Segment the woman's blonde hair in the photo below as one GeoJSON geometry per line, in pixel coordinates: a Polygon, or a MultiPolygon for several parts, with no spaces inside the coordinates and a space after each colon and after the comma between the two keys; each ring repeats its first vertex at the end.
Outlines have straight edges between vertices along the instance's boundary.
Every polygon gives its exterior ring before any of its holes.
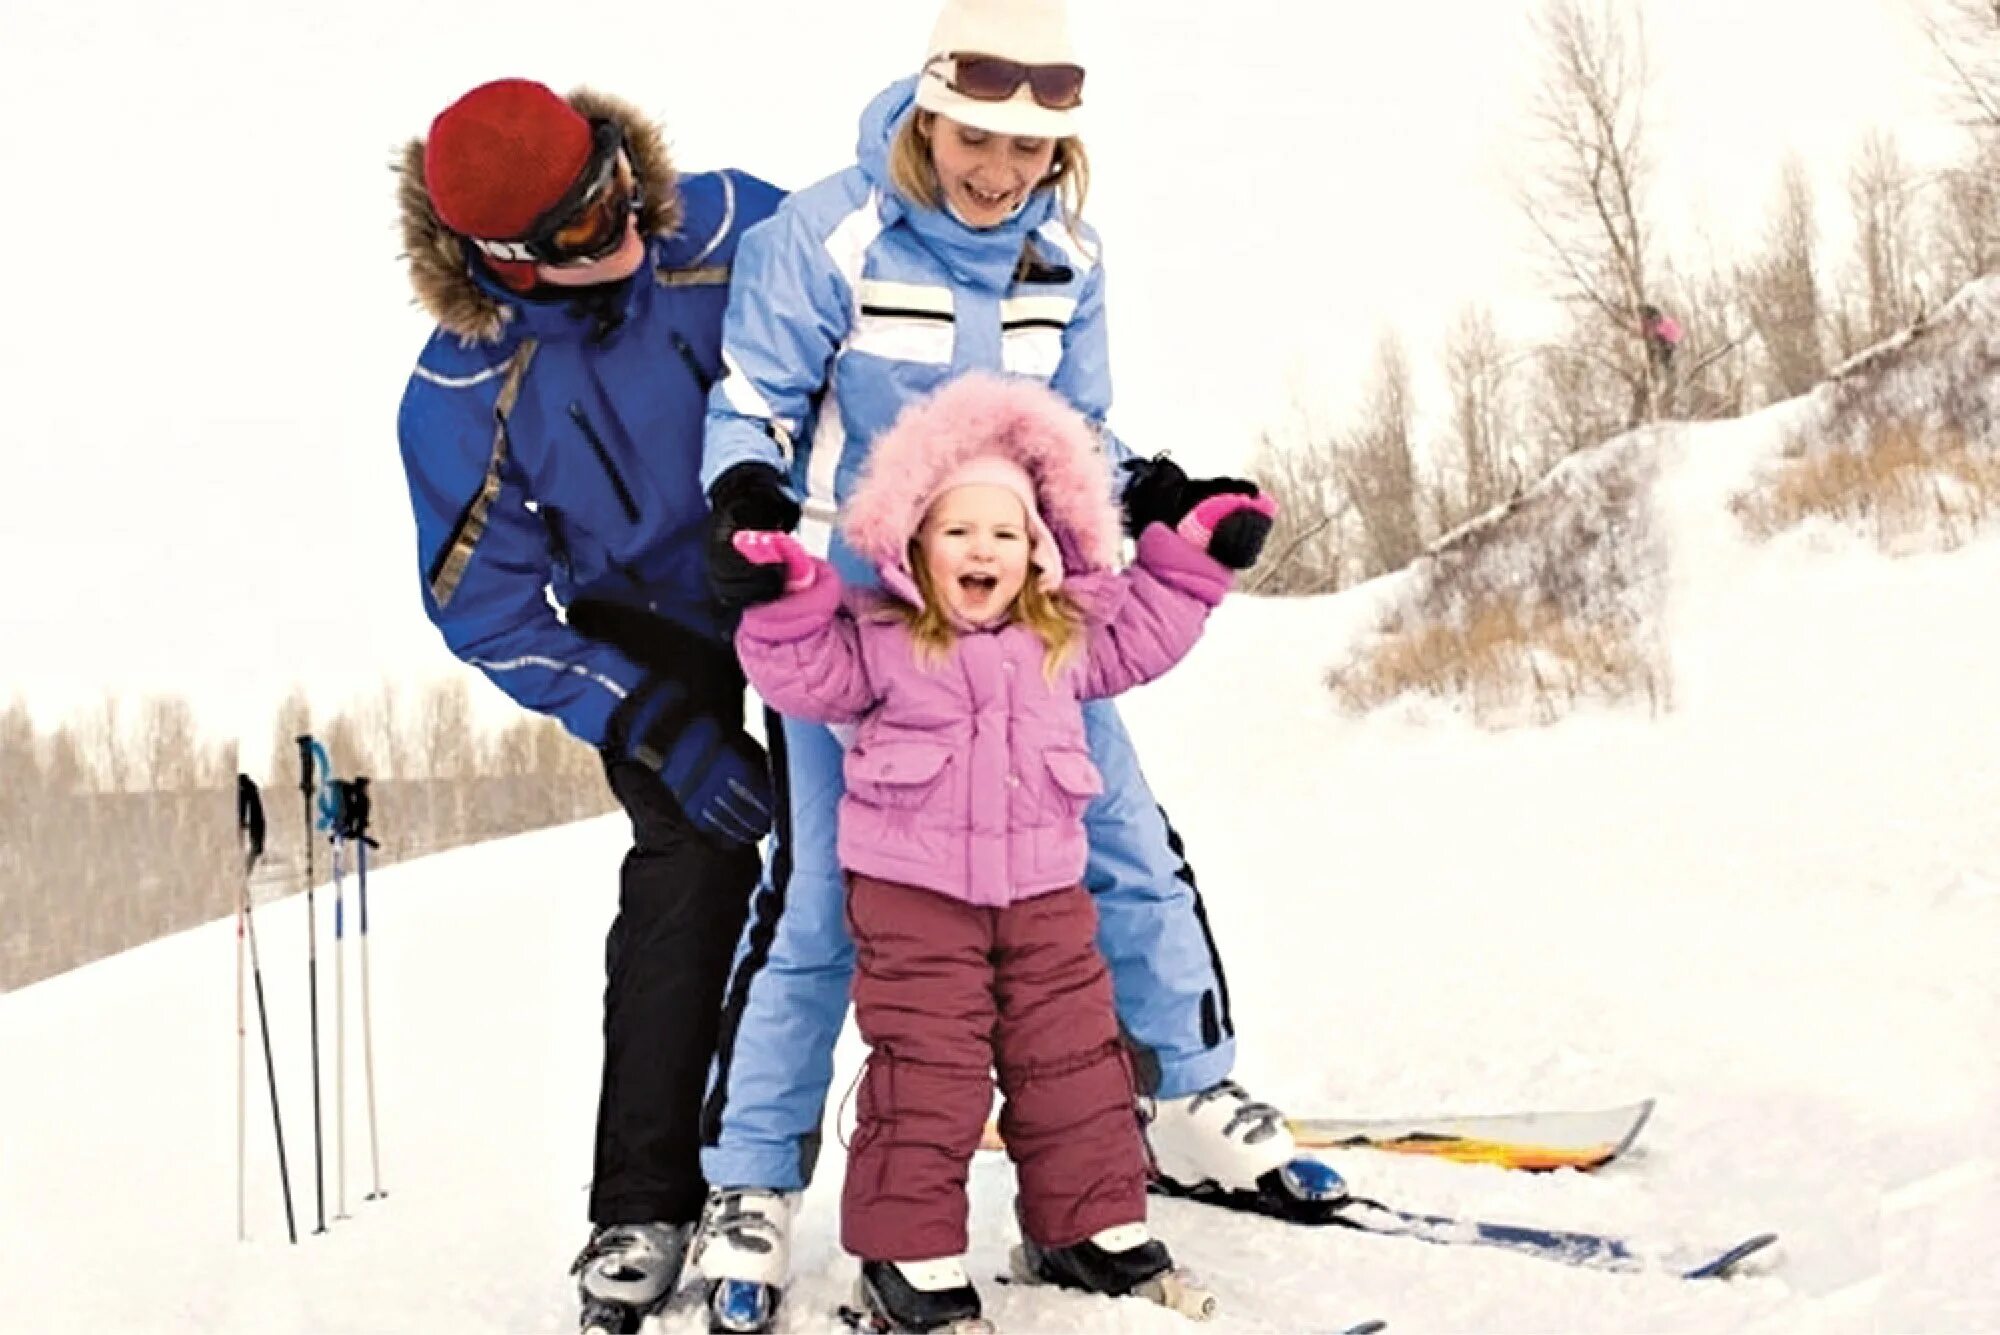
{"type": "MultiPolygon", "coordinates": [[[[1039,568],[1030,563],[1028,576],[1008,609],[1008,618],[1030,629],[1044,644],[1044,678],[1053,683],[1082,645],[1083,615],[1076,603],[1059,588],[1051,592],[1040,587],[1039,568]]],[[[906,558],[922,600],[919,608],[896,600],[888,604],[908,626],[918,663],[929,670],[946,662],[959,635],[922,559],[921,538],[912,536],[906,558]]]]}
{"type": "MultiPolygon", "coordinates": [[[[923,207],[935,210],[942,206],[942,195],[931,153],[930,139],[938,113],[919,108],[901,123],[891,144],[888,163],[891,182],[902,195],[923,207]]],[[[1050,171],[1037,188],[1055,189],[1065,222],[1075,232],[1081,223],[1089,184],[1089,164],[1082,140],[1074,136],[1057,139],[1050,171]]]]}

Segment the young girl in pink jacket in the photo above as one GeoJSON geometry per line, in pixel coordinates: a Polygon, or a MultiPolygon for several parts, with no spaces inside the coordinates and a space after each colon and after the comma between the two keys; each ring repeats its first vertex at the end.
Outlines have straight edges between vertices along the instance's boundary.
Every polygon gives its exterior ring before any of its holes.
{"type": "Polygon", "coordinates": [[[1103,785],[1088,753],[1080,702],[1116,694],[1159,676],[1186,654],[1233,578],[1209,544],[1240,568],[1253,562],[1274,508],[1262,495],[1223,494],[1202,500],[1175,529],[1156,523],[1138,535],[1136,565],[1113,574],[1121,528],[1104,459],[1086,421],[1042,384],[974,372],[907,410],[873,448],[866,475],[841,516],[850,546],[878,566],[884,592],[845,590],[835,572],[782,532],[740,532],[734,542],[748,559],[786,567],[784,596],[746,611],[736,642],[748,678],[767,702],[787,715],[856,728],[846,759],[837,848],[848,879],[847,918],[859,959],[853,997],[860,1031],[872,1049],[860,1090],[843,1203],[843,1244],[863,1261],[858,1297],[878,1320],[896,1329],[979,1328],[979,1297],[965,1275],[966,1178],[999,1075],[1004,1139],[1018,1171],[1023,1276],[1114,1295],[1137,1293],[1201,1317],[1213,1301],[1182,1279],[1145,1224],[1146,1155],[1090,896],[1080,884],[1087,854],[1082,812],[1103,785]]]}

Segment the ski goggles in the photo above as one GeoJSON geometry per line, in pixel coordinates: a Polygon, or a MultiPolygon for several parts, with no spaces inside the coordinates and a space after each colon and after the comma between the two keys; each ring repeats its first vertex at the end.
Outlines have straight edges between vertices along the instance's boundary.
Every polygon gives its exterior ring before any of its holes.
{"type": "Polygon", "coordinates": [[[567,267],[592,263],[615,251],[624,242],[628,221],[641,203],[641,186],[627,154],[624,133],[614,121],[603,119],[593,120],[593,151],[584,169],[563,197],[536,219],[522,236],[507,239],[469,238],[484,255],[497,261],[567,267]]]}
{"type": "Polygon", "coordinates": [[[1049,111],[1073,110],[1081,105],[1085,70],[1076,64],[1029,64],[1005,58],[970,52],[950,52],[933,57],[925,65],[923,74],[939,78],[953,91],[971,100],[999,103],[1011,99],[1025,82],[1035,103],[1049,111]],[[943,62],[950,65],[949,73],[938,73],[934,68],[943,62]]]}

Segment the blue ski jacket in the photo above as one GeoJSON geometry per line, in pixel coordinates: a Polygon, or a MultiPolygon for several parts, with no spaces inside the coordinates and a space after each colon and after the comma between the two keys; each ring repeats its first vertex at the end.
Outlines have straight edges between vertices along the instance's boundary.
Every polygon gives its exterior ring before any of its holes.
{"type": "Polygon", "coordinates": [[[658,132],[619,101],[577,95],[578,110],[622,120],[647,193],[640,223],[650,236],[648,262],[631,280],[590,302],[522,299],[466,259],[459,242],[434,219],[423,191],[421,142],[405,152],[402,187],[404,232],[418,299],[438,322],[408,382],[399,414],[401,453],[413,504],[424,607],[452,650],[526,708],[555,716],[586,743],[603,744],[611,712],[646,673],[625,652],[576,632],[556,610],[587,598],[660,616],[726,648],[732,624],[708,592],[704,547],[707,504],[698,478],[706,396],[721,372],[721,331],[732,262],[745,229],[769,215],[783,197],[776,187],[735,169],[676,178],[658,132]]]}

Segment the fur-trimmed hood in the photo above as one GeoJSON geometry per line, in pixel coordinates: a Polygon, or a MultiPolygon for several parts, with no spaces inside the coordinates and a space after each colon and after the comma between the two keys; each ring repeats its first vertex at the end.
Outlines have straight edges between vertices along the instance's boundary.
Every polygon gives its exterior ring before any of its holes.
{"type": "Polygon", "coordinates": [[[986,454],[998,454],[1022,465],[1034,483],[1040,512],[1060,547],[1066,571],[1075,574],[1109,571],[1117,560],[1121,531],[1120,513],[1112,495],[1110,471],[1100,441],[1089,422],[1053,390],[1036,381],[974,371],[958,377],[930,397],[911,403],[872,445],[863,477],[843,509],[841,524],[846,541],[856,554],[876,567],[887,589],[910,600],[917,596],[907,561],[908,545],[940,483],[964,464],[986,454]]]}
{"type": "MultiPolygon", "coordinates": [[[[432,209],[424,177],[424,138],[412,138],[395,164],[405,258],[416,300],[442,328],[468,342],[497,342],[505,327],[504,303],[474,280],[462,241],[439,220],[432,209]]],[[[672,234],[679,228],[681,212],[675,173],[663,131],[628,101],[581,87],[565,99],[581,116],[614,120],[622,127],[644,191],[638,224],[642,235],[672,234]]]]}

